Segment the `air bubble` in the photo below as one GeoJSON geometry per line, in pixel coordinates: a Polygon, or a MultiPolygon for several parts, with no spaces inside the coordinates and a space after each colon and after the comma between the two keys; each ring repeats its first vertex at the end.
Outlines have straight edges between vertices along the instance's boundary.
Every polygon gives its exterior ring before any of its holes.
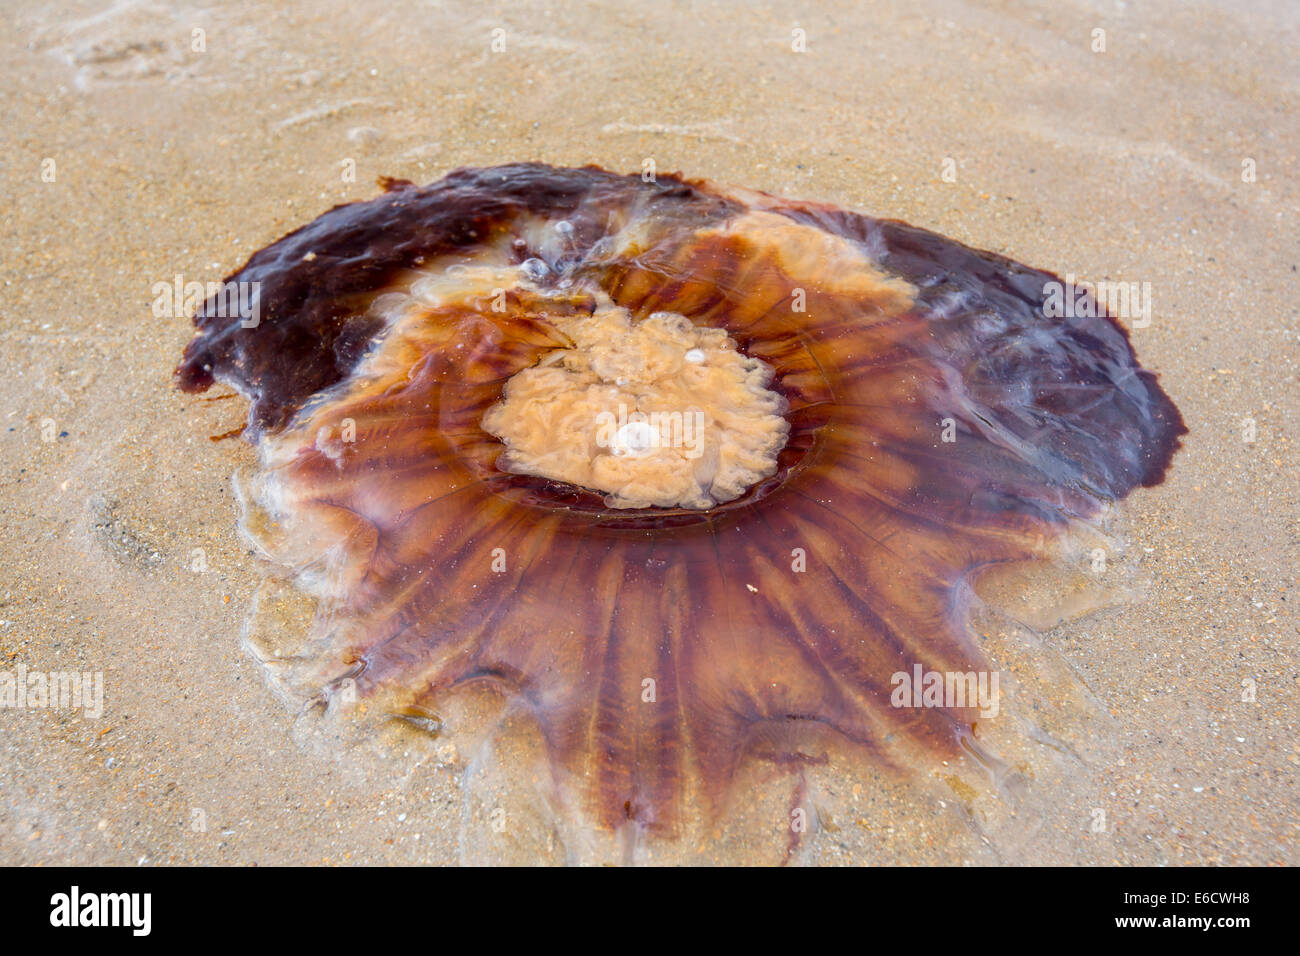
{"type": "Polygon", "coordinates": [[[658,437],[656,430],[647,422],[641,421],[634,421],[623,425],[615,435],[614,454],[619,455],[639,455],[656,446],[658,437]]]}

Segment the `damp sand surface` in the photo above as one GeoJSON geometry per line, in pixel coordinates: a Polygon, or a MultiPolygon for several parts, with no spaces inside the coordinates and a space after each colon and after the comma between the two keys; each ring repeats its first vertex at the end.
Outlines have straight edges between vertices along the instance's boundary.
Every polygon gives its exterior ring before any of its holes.
{"type": "MultiPolygon", "coordinates": [[[[1279,864],[1295,862],[1300,538],[1298,438],[1297,54],[1300,17],[1288,3],[1229,4],[922,3],[763,5],[738,12],[723,4],[291,5],[13,4],[0,13],[4,296],[0,301],[1,437],[0,669],[103,673],[103,714],[68,708],[0,709],[0,863],[421,863],[554,860],[556,847],[509,832],[493,844],[464,800],[457,743],[389,731],[347,748],[304,738],[301,719],[274,694],[241,640],[264,570],[237,531],[231,476],[253,462],[240,440],[208,441],[243,422],[244,401],[178,394],[169,375],[191,330],[183,311],[155,309],[156,282],[221,279],[258,248],[337,203],[376,195],[379,174],[429,182],[456,167],[526,160],[674,171],[897,217],[1062,275],[1150,283],[1151,316],[1127,318],[1141,363],[1157,372],[1191,429],[1167,482],[1126,502],[1123,601],[1085,600],[1057,627],[1051,613],[977,619],[976,628],[1024,689],[1013,771],[982,783],[965,768],[923,767],[918,783],[827,768],[806,794],[815,821],[796,858],[805,863],[1279,864]]],[[[772,860],[774,835],[757,826],[724,847],[727,862],[772,860]]]]}

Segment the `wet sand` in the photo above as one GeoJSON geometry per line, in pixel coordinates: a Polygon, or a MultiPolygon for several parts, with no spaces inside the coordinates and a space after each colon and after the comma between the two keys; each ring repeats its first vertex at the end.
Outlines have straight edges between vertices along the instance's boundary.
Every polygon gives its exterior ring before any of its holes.
{"type": "MultiPolygon", "coordinates": [[[[1123,529],[1132,596],[1035,636],[979,621],[1005,661],[1022,652],[1022,703],[1041,699],[1045,711],[1026,724],[1051,731],[1020,746],[1016,786],[925,767],[925,785],[828,771],[813,788],[819,820],[798,859],[811,863],[1287,864],[1296,862],[1300,516],[1295,424],[1300,408],[1297,351],[1299,15],[1291,3],[1062,4],[923,2],[776,4],[736,12],[721,4],[321,4],[291,6],[19,3],[1,12],[4,218],[0,350],[5,479],[0,489],[0,668],[103,673],[103,715],[66,708],[0,708],[0,863],[443,863],[465,859],[556,860],[556,850],[523,839],[484,851],[462,792],[454,744],[391,735],[353,748],[312,744],[240,642],[263,571],[238,533],[230,476],[253,462],[244,442],[207,440],[243,422],[242,399],[207,401],[175,392],[169,376],[192,329],[185,314],[154,314],[156,282],[221,279],[255,250],[337,203],[376,195],[379,174],[429,182],[456,167],[525,160],[673,171],[893,216],[1063,275],[1151,283],[1152,321],[1131,333],[1142,365],[1156,371],[1191,428],[1166,483],[1129,499],[1123,529]]],[[[767,863],[772,848],[750,836],[716,858],[767,863]]]]}

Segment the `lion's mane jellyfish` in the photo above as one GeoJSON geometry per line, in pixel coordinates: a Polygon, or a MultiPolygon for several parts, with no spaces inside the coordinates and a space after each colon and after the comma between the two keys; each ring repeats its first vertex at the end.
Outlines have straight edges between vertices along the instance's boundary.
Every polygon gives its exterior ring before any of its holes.
{"type": "Polygon", "coordinates": [[[589,830],[671,841],[726,812],[740,771],[750,763],[790,769],[842,754],[873,768],[953,759],[975,742],[979,700],[899,694],[899,674],[979,672],[988,666],[969,624],[973,576],[997,566],[1043,558],[1064,535],[1137,487],[1160,483],[1185,430],[1177,408],[1136,361],[1125,330],[1098,308],[1054,318],[1044,306],[1054,276],[903,223],[704,182],[525,164],[457,171],[426,188],[388,179],[381,197],[338,207],[257,253],[228,280],[257,290],[255,320],[206,304],[176,377],[187,392],[226,382],[252,401],[247,431],[261,464],[246,488],[245,528],[317,606],[313,635],[300,652],[286,657],[287,684],[328,707],[342,685],[364,706],[454,732],[455,699],[470,691],[531,728],[545,771],[530,778],[552,807],[589,830]]]}

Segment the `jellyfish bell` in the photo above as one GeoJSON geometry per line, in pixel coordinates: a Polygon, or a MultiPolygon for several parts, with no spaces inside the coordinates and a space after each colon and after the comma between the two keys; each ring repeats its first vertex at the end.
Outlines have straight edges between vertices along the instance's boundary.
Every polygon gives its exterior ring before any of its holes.
{"type": "Polygon", "coordinates": [[[465,780],[496,766],[488,792],[522,776],[572,844],[603,833],[680,845],[741,818],[788,852],[803,831],[790,825],[811,771],[834,757],[872,781],[975,754],[991,766],[997,759],[971,729],[991,717],[987,699],[946,695],[899,707],[895,675],[987,673],[989,657],[971,633],[975,576],[1056,553],[1136,487],[1160,482],[1186,428],[1171,401],[1136,361],[1125,331],[1106,314],[1047,316],[1042,308],[1050,275],[902,223],[710,183],[523,164],[458,171],[425,188],[391,180],[377,199],[338,207],[254,255],[231,280],[259,283],[261,322],[253,329],[202,308],[176,379],[189,392],[223,381],[248,396],[258,470],[243,486],[245,531],[317,606],[306,644],[285,655],[257,646],[281,685],[303,699],[329,698],[341,681],[372,710],[434,720],[444,735],[473,722],[464,701],[491,702],[465,780]]]}

